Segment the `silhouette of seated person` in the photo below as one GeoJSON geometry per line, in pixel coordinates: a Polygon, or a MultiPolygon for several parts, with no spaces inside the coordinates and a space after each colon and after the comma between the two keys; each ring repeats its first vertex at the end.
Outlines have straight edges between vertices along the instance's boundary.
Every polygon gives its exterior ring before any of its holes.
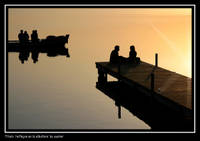
{"type": "Polygon", "coordinates": [[[37,44],[39,41],[37,30],[33,30],[31,36],[31,40],[33,44],[37,44]]]}
{"type": "Polygon", "coordinates": [[[111,51],[110,58],[110,63],[119,63],[119,53],[118,55],[119,50],[119,46],[117,44],[112,52],[111,51]]]}
{"type": "Polygon", "coordinates": [[[126,63],[127,61],[127,59],[125,57],[121,56],[118,55],[119,47],[120,46],[116,45],[114,50],[111,52],[110,57],[110,63],[115,63],[113,64],[120,63],[126,63]]]}
{"type": "Polygon", "coordinates": [[[130,46],[130,50],[128,60],[129,63],[139,63],[140,62],[140,58],[139,57],[135,57],[137,56],[137,51],[136,53],[135,48],[132,44],[132,46],[130,46]]]}

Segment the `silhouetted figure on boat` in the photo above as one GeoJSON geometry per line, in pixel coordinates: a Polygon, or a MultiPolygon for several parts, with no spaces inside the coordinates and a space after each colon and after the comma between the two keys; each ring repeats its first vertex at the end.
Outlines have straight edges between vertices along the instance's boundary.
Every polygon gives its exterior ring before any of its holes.
{"type": "Polygon", "coordinates": [[[130,50],[128,60],[128,62],[133,63],[139,63],[140,62],[140,58],[139,57],[135,57],[137,56],[137,51],[136,53],[135,48],[132,44],[132,46],[130,46],[130,50]]]}
{"type": "Polygon", "coordinates": [[[119,53],[118,55],[119,50],[119,46],[117,44],[112,52],[111,51],[110,58],[110,62],[113,63],[119,63],[119,53]]]}
{"type": "Polygon", "coordinates": [[[31,40],[34,45],[38,44],[39,40],[37,30],[33,30],[31,36],[31,40]]]}

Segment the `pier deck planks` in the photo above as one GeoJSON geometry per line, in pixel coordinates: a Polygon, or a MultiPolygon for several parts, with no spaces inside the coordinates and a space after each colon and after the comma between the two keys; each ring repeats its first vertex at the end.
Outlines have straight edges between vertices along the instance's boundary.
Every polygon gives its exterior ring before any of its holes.
{"type": "Polygon", "coordinates": [[[118,65],[109,63],[110,62],[98,62],[97,61],[96,66],[108,71],[105,73],[114,74],[115,74],[114,78],[115,77],[119,78],[119,76],[123,77],[125,79],[130,81],[131,82],[136,83],[150,90],[151,88],[151,72],[154,71],[154,92],[171,100],[176,103],[185,107],[191,110],[192,108],[192,83],[191,78],[190,78],[162,68],[153,66],[153,65],[143,62],[142,62],[138,65],[130,64],[126,64],[120,65],[120,75],[118,72],[118,65]]]}

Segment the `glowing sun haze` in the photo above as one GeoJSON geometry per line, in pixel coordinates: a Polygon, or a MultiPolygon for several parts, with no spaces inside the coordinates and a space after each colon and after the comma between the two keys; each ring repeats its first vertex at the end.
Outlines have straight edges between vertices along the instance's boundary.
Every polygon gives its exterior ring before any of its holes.
{"type": "Polygon", "coordinates": [[[70,33],[69,46],[73,58],[73,53],[80,54],[77,60],[90,61],[93,66],[95,61],[105,61],[109,59],[109,55],[111,51],[117,43],[120,47],[120,55],[128,56],[129,49],[130,45],[135,45],[138,56],[140,56],[141,60],[154,64],[155,53],[158,53],[158,65],[162,67],[186,76],[191,77],[191,45],[192,31],[191,8],[8,8],[8,40],[17,40],[17,35],[21,29],[27,30],[30,35],[33,29],[38,29],[39,38],[44,38],[49,35],[63,35],[70,33]],[[73,52],[73,48],[79,48],[79,52],[73,52]]]}

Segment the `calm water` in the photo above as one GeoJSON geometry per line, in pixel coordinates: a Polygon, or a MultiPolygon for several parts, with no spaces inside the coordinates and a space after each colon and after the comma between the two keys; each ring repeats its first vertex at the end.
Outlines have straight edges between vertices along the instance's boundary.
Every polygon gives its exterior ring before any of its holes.
{"type": "MultiPolygon", "coordinates": [[[[67,59],[65,56],[49,57],[45,54],[39,54],[39,60],[35,65],[33,62],[30,55],[29,60],[22,65],[18,58],[20,53],[8,53],[8,86],[9,118],[8,116],[9,129],[150,129],[150,127],[127,110],[122,107],[122,118],[118,120],[118,109],[115,105],[114,101],[95,88],[98,74],[95,65],[95,60],[92,55],[85,55],[80,56],[76,48],[69,50],[71,57],[67,59]]],[[[109,80],[113,80],[114,78],[109,77],[109,80]]]]}
{"type": "MultiPolygon", "coordinates": [[[[64,56],[54,57],[47,57],[46,54],[39,54],[39,63],[33,64],[30,54],[29,60],[22,65],[18,58],[19,53],[8,53],[8,97],[9,107],[8,112],[9,114],[8,121],[10,129],[150,129],[150,127],[131,113],[122,107],[122,118],[118,120],[118,107],[115,106],[115,102],[97,89],[95,87],[98,75],[95,62],[108,61],[110,53],[115,45],[120,45],[120,50],[119,55],[127,57],[129,52],[130,45],[134,45],[141,60],[153,64],[155,63],[155,53],[158,53],[158,65],[166,69],[191,77],[191,9],[156,9],[138,9],[132,8],[128,9],[108,8],[91,9],[83,8],[60,8],[62,9],[36,8],[10,8],[8,12],[8,40],[17,40],[17,36],[20,29],[27,30],[30,36],[32,30],[37,29],[40,40],[49,35],[61,35],[70,34],[68,48],[69,46],[70,59],[64,56]]],[[[113,80],[113,78],[108,79],[113,80]]]]}

